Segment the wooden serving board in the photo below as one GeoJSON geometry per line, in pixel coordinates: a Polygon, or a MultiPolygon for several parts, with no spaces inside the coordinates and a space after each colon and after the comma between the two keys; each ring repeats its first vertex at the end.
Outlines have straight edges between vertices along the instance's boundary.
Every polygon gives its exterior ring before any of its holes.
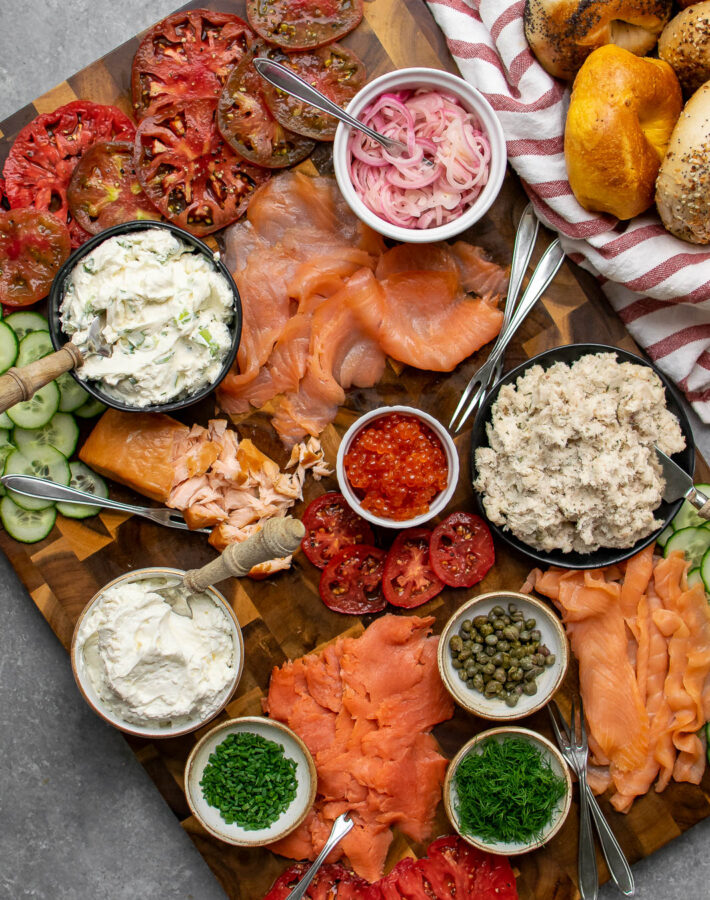
{"type": "MultiPolygon", "coordinates": [[[[215,556],[205,537],[167,529],[124,514],[108,512],[81,522],[60,517],[48,539],[31,546],[16,543],[0,530],[0,544],[56,635],[68,650],[75,622],[88,600],[108,581],[128,570],[156,564],[188,568],[200,566],[215,556]]],[[[370,620],[331,613],[318,599],[318,572],[299,552],[291,571],[265,581],[233,580],[219,586],[236,612],[245,636],[246,664],[236,697],[220,718],[260,713],[272,667],[319,648],[341,635],[359,635],[370,620]]],[[[259,900],[289,862],[266,851],[233,848],[209,836],[190,815],[182,787],[184,763],[197,740],[214,722],[200,732],[180,738],[155,742],[125,738],[232,900],[259,900]]],[[[509,368],[544,350],[565,343],[590,340],[636,349],[591,277],[568,262],[515,338],[506,356],[509,368]]],[[[344,41],[365,60],[370,77],[404,66],[423,65],[456,71],[441,34],[422,0],[375,0],[365,5],[365,21],[344,41]]],[[[346,404],[323,439],[332,460],[342,431],[360,414],[379,405],[407,402],[448,421],[467,381],[485,356],[485,350],[449,375],[388,367],[380,384],[370,390],[349,390],[346,404]]],[[[710,814],[710,774],[699,787],[672,783],[662,795],[652,792],[636,802],[628,816],[619,815],[602,799],[602,806],[631,863],[650,854],[710,814]]],[[[78,97],[117,105],[130,114],[130,67],[138,42],[136,37],[0,123],[0,165],[19,130],[37,115],[78,97]]],[[[513,859],[521,900],[573,900],[579,896],[576,886],[578,815],[575,803],[564,828],[545,849],[513,859]]],[[[510,262],[515,225],[527,201],[515,176],[509,173],[501,194],[488,215],[465,236],[486,249],[492,259],[504,265],[510,262]]],[[[471,591],[448,590],[416,612],[436,616],[436,632],[469,594],[501,588],[519,589],[531,565],[498,543],[496,564],[484,581],[471,591]]],[[[445,754],[450,757],[471,736],[489,725],[459,710],[453,719],[434,730],[445,754]]],[[[265,417],[255,415],[238,427],[243,436],[252,437],[265,451],[284,458],[265,417]]],[[[457,439],[462,465],[461,483],[450,509],[472,508],[468,455],[469,434],[457,439]]],[[[422,854],[426,847],[396,835],[387,866],[406,855],[422,854]]],[[[186,423],[205,422],[215,411],[210,401],[180,416],[186,423]]],[[[329,150],[320,146],[306,169],[329,172],[329,150]]],[[[305,501],[337,485],[334,478],[318,484],[307,478],[305,501]]],[[[216,0],[203,5],[244,15],[244,1],[216,0]]],[[[521,722],[551,737],[545,711],[521,722]]],[[[436,834],[452,833],[441,805],[436,822],[436,834]]],[[[562,706],[576,686],[576,671],[571,671],[562,692],[562,706]]],[[[135,502],[137,498],[124,488],[112,486],[112,496],[135,502]]],[[[696,480],[710,481],[708,466],[699,458],[696,480]]],[[[603,859],[598,858],[601,879],[609,878],[603,859]]]]}

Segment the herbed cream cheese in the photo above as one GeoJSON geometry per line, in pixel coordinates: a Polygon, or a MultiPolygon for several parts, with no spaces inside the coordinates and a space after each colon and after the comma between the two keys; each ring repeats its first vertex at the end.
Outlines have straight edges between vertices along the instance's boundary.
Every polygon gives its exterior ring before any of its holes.
{"type": "Polygon", "coordinates": [[[93,381],[112,398],[137,408],[164,403],[193,394],[215,381],[231,345],[229,325],[233,317],[233,293],[227,280],[203,254],[181,241],[167,230],[153,228],[108,238],[78,263],[69,276],[60,310],[62,329],[81,350],[85,361],[76,373],[80,378],[93,381]],[[100,316],[102,336],[113,350],[110,359],[91,352],[86,344],[90,325],[96,316],[100,316]]]}
{"type": "Polygon", "coordinates": [[[670,456],[686,447],[677,418],[667,410],[663,384],[651,368],[628,362],[619,363],[614,353],[584,356],[570,366],[559,361],[546,370],[535,364],[513,384],[503,386],[492,408],[487,430],[489,446],[477,448],[475,489],[482,494],[485,511],[492,522],[513,532],[519,539],[539,550],[589,553],[601,547],[628,548],[663,525],[652,513],[660,503],[665,485],[653,444],[670,456]]]}
{"type": "Polygon", "coordinates": [[[228,614],[206,593],[194,594],[190,599],[193,618],[178,615],[155,589],[175,583],[175,579],[157,576],[134,581],[123,581],[106,590],[83,620],[78,634],[79,650],[91,682],[99,698],[113,714],[129,723],[145,726],[160,724],[175,725],[197,718],[204,719],[218,708],[234,676],[235,646],[228,614]]]}

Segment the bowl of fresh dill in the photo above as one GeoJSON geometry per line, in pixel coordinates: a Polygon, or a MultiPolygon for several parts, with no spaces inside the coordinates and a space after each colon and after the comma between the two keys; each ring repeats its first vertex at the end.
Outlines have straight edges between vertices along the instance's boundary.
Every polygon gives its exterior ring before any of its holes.
{"type": "Polygon", "coordinates": [[[447,814],[458,834],[471,845],[485,851],[506,856],[525,853],[544,845],[560,830],[569,812],[572,794],[572,784],[568,768],[558,749],[544,737],[529,729],[507,726],[481,732],[463,746],[449,764],[443,788],[443,796],[447,814]]]}

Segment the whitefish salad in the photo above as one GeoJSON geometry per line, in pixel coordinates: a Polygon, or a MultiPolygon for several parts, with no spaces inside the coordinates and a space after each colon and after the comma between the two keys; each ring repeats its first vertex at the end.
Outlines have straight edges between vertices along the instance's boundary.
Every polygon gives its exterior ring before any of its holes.
{"type": "Polygon", "coordinates": [[[60,309],[62,328],[83,353],[85,363],[76,372],[80,379],[95,382],[109,397],[138,408],[166,403],[192,395],[215,381],[231,345],[230,324],[233,318],[234,295],[227,280],[201,252],[163,229],[152,228],[109,238],[80,260],[69,275],[60,309]],[[99,315],[102,336],[112,350],[109,359],[91,351],[88,345],[89,327],[99,315]]]}

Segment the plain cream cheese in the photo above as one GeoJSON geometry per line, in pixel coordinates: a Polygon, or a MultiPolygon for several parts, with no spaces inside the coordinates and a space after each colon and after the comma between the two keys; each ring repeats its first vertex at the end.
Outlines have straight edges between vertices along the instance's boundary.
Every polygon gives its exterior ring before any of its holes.
{"type": "Polygon", "coordinates": [[[233,317],[233,294],[227,279],[200,253],[163,229],[153,228],[106,239],[76,265],[69,277],[60,311],[63,330],[81,350],[85,361],[77,371],[79,378],[94,381],[111,397],[137,408],[168,402],[194,393],[215,381],[232,343],[229,325],[233,317]],[[113,351],[108,359],[90,351],[87,345],[89,327],[98,314],[102,325],[101,334],[113,351]]]}
{"type": "Polygon", "coordinates": [[[123,581],[106,590],[83,620],[78,635],[79,647],[87,673],[99,699],[116,716],[130,723],[141,725],[161,723],[177,724],[182,720],[203,719],[218,708],[234,676],[235,648],[229,615],[206,593],[192,595],[190,602],[193,614],[192,619],[177,614],[155,589],[177,582],[164,576],[133,581],[123,581]]]}

